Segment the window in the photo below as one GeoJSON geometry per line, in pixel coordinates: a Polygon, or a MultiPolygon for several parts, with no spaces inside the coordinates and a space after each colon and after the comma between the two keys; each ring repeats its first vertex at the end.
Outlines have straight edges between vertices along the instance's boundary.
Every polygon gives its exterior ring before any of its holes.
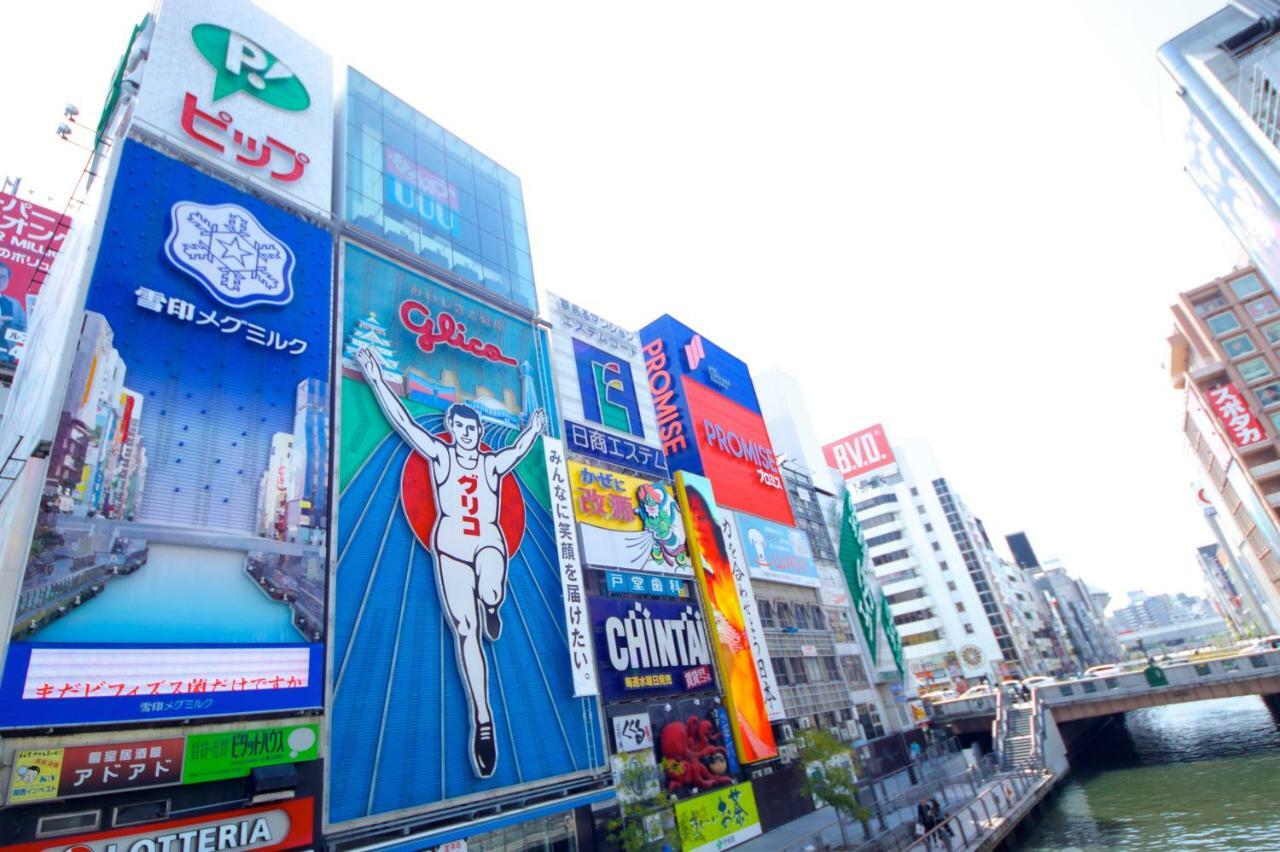
{"type": "Polygon", "coordinates": [[[780,686],[790,686],[790,678],[789,671],[784,658],[776,657],[772,657],[772,664],[776,678],[780,686]]]}
{"type": "Polygon", "coordinates": [[[909,557],[909,551],[904,549],[895,551],[878,556],[872,557],[872,562],[873,566],[880,566],[888,563],[905,559],[909,557]]]}
{"type": "Polygon", "coordinates": [[[831,681],[841,681],[841,676],[840,669],[835,656],[821,657],[825,670],[826,680],[831,681]]]}
{"type": "Polygon", "coordinates": [[[865,543],[868,548],[902,539],[904,534],[900,531],[895,531],[866,539],[865,543]]]}
{"type": "Polygon", "coordinates": [[[1256,347],[1251,339],[1245,334],[1222,341],[1222,346],[1229,359],[1235,359],[1240,357],[1257,351],[1256,347]]]}
{"type": "Polygon", "coordinates": [[[973,625],[969,623],[965,623],[963,626],[966,634],[971,634],[975,633],[973,625]]]}
{"type": "Polygon", "coordinates": [[[1272,345],[1280,345],[1280,322],[1277,322],[1261,328],[1264,335],[1272,345]]]}
{"type": "Polygon", "coordinates": [[[1280,403],[1280,382],[1273,382],[1256,387],[1252,389],[1258,400],[1261,406],[1265,408],[1280,403]]]}
{"type": "Polygon", "coordinates": [[[758,607],[762,625],[764,627],[774,627],[775,624],[772,606],[769,601],[761,599],[758,603],[758,607]]]}
{"type": "Polygon", "coordinates": [[[867,520],[867,521],[860,523],[863,530],[890,523],[899,520],[899,514],[895,512],[891,512],[867,520]]]}
{"type": "Polygon", "coordinates": [[[1208,318],[1206,321],[1210,329],[1214,332],[1215,336],[1219,336],[1241,328],[1240,323],[1231,311],[1208,318]]]}
{"type": "Polygon", "coordinates": [[[1246,304],[1246,309],[1250,316],[1257,322],[1270,318],[1280,313],[1280,306],[1274,297],[1268,295],[1254,300],[1246,304]]]}
{"type": "Polygon", "coordinates": [[[926,508],[922,505],[917,505],[916,507],[918,511],[918,513],[923,514],[927,513],[926,512],[926,508]]]}
{"type": "Polygon", "coordinates": [[[902,646],[912,646],[940,640],[942,638],[939,631],[933,630],[902,637],[902,646]]]}
{"type": "Polygon", "coordinates": [[[809,681],[803,658],[783,658],[788,661],[791,667],[793,680],[796,685],[807,684],[809,681]]]}
{"type": "Polygon", "coordinates": [[[830,629],[825,615],[821,608],[815,605],[810,606],[811,618],[811,622],[814,630],[828,630],[830,629]]]}
{"type": "MultiPolygon", "coordinates": [[[[896,572],[879,578],[881,586],[887,586],[905,580],[914,578],[918,576],[916,572],[912,569],[905,570],[896,572]]],[[[1280,412],[1276,415],[1280,418],[1280,412]]]]}
{"type": "Polygon", "coordinates": [[[957,591],[957,587],[954,581],[947,581],[947,587],[949,591],[957,591]]]}
{"type": "Polygon", "coordinates": [[[924,527],[927,532],[932,532],[933,528],[931,524],[930,523],[926,523],[925,522],[924,527]]]}
{"type": "Polygon", "coordinates": [[[889,493],[862,501],[854,505],[855,512],[861,511],[881,505],[893,502],[897,502],[897,498],[895,494],[889,493]]]}
{"type": "Polygon", "coordinates": [[[1273,371],[1264,358],[1258,357],[1241,362],[1238,366],[1242,377],[1245,383],[1251,383],[1268,377],[1272,375],[1273,371]]]}
{"type": "Polygon", "coordinates": [[[939,567],[941,571],[949,571],[949,567],[945,561],[939,561],[939,567]]]}
{"type": "Polygon", "coordinates": [[[940,551],[941,549],[940,545],[937,541],[931,542],[933,551],[940,551]]]}
{"type": "Polygon", "coordinates": [[[795,618],[797,627],[802,630],[806,630],[810,629],[809,618],[807,607],[801,604],[794,607],[795,618]]]}
{"type": "Polygon", "coordinates": [[[886,601],[891,605],[902,603],[922,598],[926,595],[923,588],[916,588],[885,597],[886,601]]]}
{"type": "Polygon", "coordinates": [[[1228,300],[1221,292],[1216,290],[1211,294],[1207,295],[1197,301],[1193,302],[1193,308],[1196,314],[1203,317],[1228,305],[1228,300]]]}
{"type": "Polygon", "coordinates": [[[1255,274],[1250,273],[1234,280],[1230,282],[1230,286],[1238,299],[1244,299],[1248,297],[1264,291],[1264,286],[1255,274]]]}
{"type": "Polygon", "coordinates": [[[956,602],[955,606],[958,612],[965,612],[965,605],[961,602],[956,602]]]}
{"type": "Polygon", "coordinates": [[[824,675],[822,667],[817,658],[805,657],[798,660],[803,666],[807,682],[812,683],[820,683],[824,681],[824,675]]]}
{"type": "Polygon", "coordinates": [[[776,607],[778,626],[784,628],[793,626],[793,623],[790,606],[784,602],[779,602],[776,607]]]}
{"type": "Polygon", "coordinates": [[[93,810],[59,814],[40,817],[37,822],[36,838],[46,838],[95,829],[99,826],[100,818],[100,811],[93,810]]]}
{"type": "Polygon", "coordinates": [[[1272,412],[1269,417],[1274,429],[1276,430],[1277,434],[1280,434],[1280,411],[1276,412],[1272,412]]]}
{"type": "Polygon", "coordinates": [[[918,489],[915,487],[911,487],[910,490],[911,496],[918,497],[919,495],[918,489]]]}

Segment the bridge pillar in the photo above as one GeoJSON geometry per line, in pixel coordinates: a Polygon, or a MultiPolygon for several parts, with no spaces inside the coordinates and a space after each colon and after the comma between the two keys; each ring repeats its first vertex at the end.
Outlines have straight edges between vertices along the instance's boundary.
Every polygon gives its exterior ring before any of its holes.
{"type": "Polygon", "coordinates": [[[1261,696],[1264,702],[1273,715],[1280,719],[1280,694],[1266,694],[1261,696]]]}

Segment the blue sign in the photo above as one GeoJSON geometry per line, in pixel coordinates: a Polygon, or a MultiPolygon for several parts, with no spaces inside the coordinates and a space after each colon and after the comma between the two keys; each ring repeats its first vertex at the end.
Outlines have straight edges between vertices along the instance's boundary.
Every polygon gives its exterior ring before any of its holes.
{"type": "Polygon", "coordinates": [[[574,337],[573,348],[585,418],[595,423],[643,438],[644,431],[630,362],[574,337]]]}
{"type": "Polygon", "coordinates": [[[567,450],[629,469],[646,476],[657,479],[670,479],[670,474],[666,458],[662,451],[648,445],[618,437],[602,430],[566,419],[564,438],[567,450]]]}
{"type": "Polygon", "coordinates": [[[332,243],[329,233],[145,146],[125,140],[99,254],[90,281],[45,484],[48,511],[41,514],[18,596],[14,632],[0,686],[0,727],[171,719],[321,707],[326,588],[328,447],[326,433],[330,347],[332,243]]]}
{"type": "Polygon", "coordinates": [[[751,578],[818,588],[821,582],[807,534],[803,529],[788,527],[741,512],[735,512],[734,516],[739,530],[742,550],[751,578]]]}
{"type": "Polygon", "coordinates": [[[621,594],[646,595],[677,598],[687,598],[689,594],[685,581],[675,577],[661,576],[631,572],[609,570],[605,572],[606,588],[610,593],[621,594]]]}
{"type": "Polygon", "coordinates": [[[601,695],[606,701],[710,690],[715,688],[711,649],[701,612],[694,603],[590,596],[588,600],[600,679],[601,695]]]}
{"type": "MultiPolygon", "coordinates": [[[[747,364],[674,318],[665,314],[639,331],[647,358],[656,340],[662,340],[661,350],[666,354],[665,369],[673,375],[691,378],[759,415],[761,410],[747,364]]],[[[655,371],[648,370],[651,380],[655,371]]],[[[654,389],[656,404],[658,391],[654,389]]]]}

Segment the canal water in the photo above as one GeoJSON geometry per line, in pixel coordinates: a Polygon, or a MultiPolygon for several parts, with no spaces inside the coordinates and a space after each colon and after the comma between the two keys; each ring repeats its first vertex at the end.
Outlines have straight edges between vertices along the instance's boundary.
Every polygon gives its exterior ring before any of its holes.
{"type": "Polygon", "coordinates": [[[1024,850],[1181,849],[1280,849],[1280,811],[1275,794],[1280,777],[1280,722],[1257,697],[1243,697],[1154,708],[1128,713],[1124,725],[1113,725],[1074,766],[1046,814],[1013,848],[1024,850]]]}
{"type": "Polygon", "coordinates": [[[38,642],[133,643],[288,643],[304,641],[292,624],[290,605],[271,600],[243,570],[245,556],[241,552],[162,544],[150,544],[148,562],[132,574],[109,578],[102,593],[37,632],[30,640],[38,642]]]}

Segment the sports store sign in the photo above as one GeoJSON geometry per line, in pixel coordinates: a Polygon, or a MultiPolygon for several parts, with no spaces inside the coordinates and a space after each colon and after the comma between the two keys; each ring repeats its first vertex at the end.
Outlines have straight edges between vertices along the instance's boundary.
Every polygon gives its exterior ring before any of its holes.
{"type": "Polygon", "coordinates": [[[794,519],[747,364],[666,314],[641,330],[645,368],[657,415],[659,437],[670,467],[710,478],[721,505],[794,527],[794,519]]]}
{"type": "Polygon", "coordinates": [[[272,193],[283,195],[324,213],[331,209],[333,115],[332,66],[329,56],[250,3],[241,0],[201,3],[190,0],[165,0],[159,12],[134,116],[135,123],[202,158],[213,160],[272,193]]]}

